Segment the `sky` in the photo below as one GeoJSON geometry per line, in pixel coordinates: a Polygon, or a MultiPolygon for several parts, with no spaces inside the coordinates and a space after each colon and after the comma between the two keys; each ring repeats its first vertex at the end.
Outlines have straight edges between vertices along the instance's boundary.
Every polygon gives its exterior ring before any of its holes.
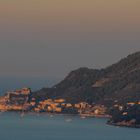
{"type": "Polygon", "coordinates": [[[0,77],[44,77],[63,78],[72,70],[80,67],[99,68],[107,67],[107,66],[116,62],[129,54],[140,50],[140,0],[23,0],[0,0],[0,72],[0,77]]]}

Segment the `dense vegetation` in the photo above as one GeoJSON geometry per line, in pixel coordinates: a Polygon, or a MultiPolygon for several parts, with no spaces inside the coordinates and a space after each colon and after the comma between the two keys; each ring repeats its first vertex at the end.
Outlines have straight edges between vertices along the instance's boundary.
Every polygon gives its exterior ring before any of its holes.
{"type": "Polygon", "coordinates": [[[65,98],[67,101],[76,103],[74,102],[86,101],[90,103],[95,102],[100,102],[107,105],[111,105],[114,101],[114,100],[118,100],[119,103],[130,101],[136,101],[140,100],[140,52],[139,52],[132,54],[125,58],[119,61],[119,62],[104,69],[97,70],[85,68],[80,68],[69,73],[67,77],[62,81],[56,85],[51,88],[44,88],[34,93],[33,94],[34,97],[38,99],[47,98],[65,98]]]}
{"type": "Polygon", "coordinates": [[[125,107],[121,110],[120,110],[117,108],[113,108],[110,110],[110,114],[112,117],[110,121],[110,122],[114,123],[123,122],[131,122],[131,123],[139,125],[140,123],[140,105],[136,104],[138,105],[128,106],[123,106],[125,107]],[[126,113],[128,114],[123,114],[126,113]]]}

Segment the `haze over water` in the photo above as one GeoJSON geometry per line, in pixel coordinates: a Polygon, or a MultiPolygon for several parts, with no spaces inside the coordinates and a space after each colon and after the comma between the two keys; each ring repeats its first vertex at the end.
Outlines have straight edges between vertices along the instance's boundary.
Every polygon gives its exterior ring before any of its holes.
{"type": "Polygon", "coordinates": [[[7,91],[11,91],[25,87],[29,87],[33,90],[31,91],[36,91],[44,87],[51,87],[60,81],[61,79],[54,78],[42,77],[15,77],[17,78],[13,77],[1,77],[0,80],[0,95],[4,95],[7,91]]]}

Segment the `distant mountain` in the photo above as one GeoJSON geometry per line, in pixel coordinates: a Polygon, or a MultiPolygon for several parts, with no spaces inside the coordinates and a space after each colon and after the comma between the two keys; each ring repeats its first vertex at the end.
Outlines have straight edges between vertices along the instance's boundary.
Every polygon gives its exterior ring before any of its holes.
{"type": "Polygon", "coordinates": [[[96,103],[101,103],[106,105],[110,105],[111,104],[115,101],[121,102],[134,101],[140,100],[140,52],[135,52],[137,53],[132,54],[121,60],[117,63],[110,66],[106,68],[98,70],[99,69],[80,68],[69,73],[67,77],[62,81],[56,85],[51,88],[44,88],[40,90],[33,93],[33,97],[38,98],[36,99],[53,98],[64,98],[69,102],[75,103],[78,102],[85,101],[91,103],[95,102],[96,103]]]}

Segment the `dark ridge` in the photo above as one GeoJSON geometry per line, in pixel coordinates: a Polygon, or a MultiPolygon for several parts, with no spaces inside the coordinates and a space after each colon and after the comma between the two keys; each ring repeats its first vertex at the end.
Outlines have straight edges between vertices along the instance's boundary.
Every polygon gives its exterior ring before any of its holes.
{"type": "Polygon", "coordinates": [[[33,93],[33,97],[38,98],[36,99],[47,98],[64,98],[68,101],[74,103],[78,102],[85,101],[92,103],[92,102],[105,104],[106,105],[110,105],[115,101],[113,100],[118,100],[119,102],[123,102],[140,100],[140,52],[136,52],[136,53],[130,55],[121,60],[117,63],[110,66],[104,69],[91,69],[84,67],[85,68],[80,68],[69,73],[67,77],[59,83],[54,86],[51,88],[44,88],[40,90],[33,93]]]}

